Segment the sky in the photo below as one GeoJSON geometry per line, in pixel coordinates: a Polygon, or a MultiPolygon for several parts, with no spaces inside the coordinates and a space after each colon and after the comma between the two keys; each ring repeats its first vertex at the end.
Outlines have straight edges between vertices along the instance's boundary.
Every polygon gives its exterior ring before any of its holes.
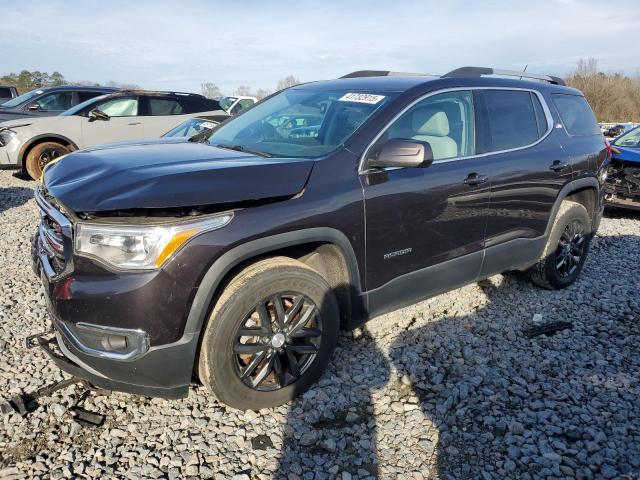
{"type": "Polygon", "coordinates": [[[621,71],[632,75],[640,71],[640,54],[633,41],[640,30],[640,2],[633,0],[612,7],[604,0],[469,0],[305,1],[287,0],[185,1],[109,0],[22,0],[4,6],[0,28],[0,44],[3,54],[0,63],[0,75],[21,70],[60,71],[67,80],[132,83],[150,89],[200,92],[201,83],[213,82],[229,95],[241,84],[273,90],[278,80],[292,74],[303,81],[333,78],[362,68],[440,74],[462,66],[483,66],[520,70],[528,64],[528,71],[562,75],[574,69],[579,58],[595,57],[602,71],[621,71]]]}

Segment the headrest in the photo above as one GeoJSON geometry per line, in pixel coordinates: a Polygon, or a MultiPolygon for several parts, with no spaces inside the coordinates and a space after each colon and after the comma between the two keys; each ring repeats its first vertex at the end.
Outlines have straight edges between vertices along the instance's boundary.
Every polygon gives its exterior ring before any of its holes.
{"type": "Polygon", "coordinates": [[[412,117],[412,127],[413,131],[420,135],[424,135],[442,137],[448,136],[450,132],[449,122],[446,113],[440,110],[436,110],[432,108],[422,108],[415,111],[412,117]]]}

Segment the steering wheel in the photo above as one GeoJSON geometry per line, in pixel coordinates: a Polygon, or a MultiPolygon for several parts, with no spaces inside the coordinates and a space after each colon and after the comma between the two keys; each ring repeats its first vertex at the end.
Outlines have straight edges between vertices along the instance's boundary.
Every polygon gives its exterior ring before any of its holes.
{"type": "Polygon", "coordinates": [[[282,137],[274,126],[267,122],[262,122],[261,127],[260,138],[262,141],[277,140],[281,140],[282,137]]]}

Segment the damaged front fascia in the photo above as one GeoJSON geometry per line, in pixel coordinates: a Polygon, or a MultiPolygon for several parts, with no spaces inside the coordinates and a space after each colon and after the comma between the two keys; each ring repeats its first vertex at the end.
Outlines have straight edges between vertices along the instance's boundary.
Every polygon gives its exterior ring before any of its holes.
{"type": "Polygon", "coordinates": [[[613,203],[617,203],[621,200],[626,201],[623,203],[631,202],[630,205],[637,204],[637,208],[640,208],[640,165],[636,162],[627,162],[616,159],[613,159],[609,167],[607,177],[605,189],[605,198],[613,203]]]}

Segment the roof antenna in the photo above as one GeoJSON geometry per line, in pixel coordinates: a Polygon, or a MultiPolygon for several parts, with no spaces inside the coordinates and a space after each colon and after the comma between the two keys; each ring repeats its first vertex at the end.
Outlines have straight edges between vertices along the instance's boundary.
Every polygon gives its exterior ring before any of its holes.
{"type": "MultiPolygon", "coordinates": [[[[526,64],[522,72],[523,73],[525,73],[528,67],[528,64],[526,64]]],[[[518,78],[521,80],[522,80],[523,77],[518,78]]]]}

